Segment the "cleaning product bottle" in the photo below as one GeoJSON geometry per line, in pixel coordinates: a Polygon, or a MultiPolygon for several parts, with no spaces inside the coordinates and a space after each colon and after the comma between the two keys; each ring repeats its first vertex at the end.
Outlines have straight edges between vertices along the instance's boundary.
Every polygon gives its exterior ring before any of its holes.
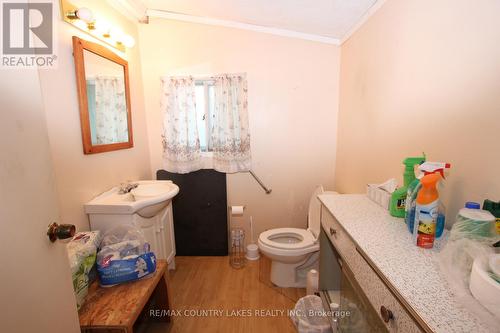
{"type": "Polygon", "coordinates": [[[421,188],[420,179],[416,178],[408,187],[407,196],[405,203],[405,222],[411,234],[413,231],[415,217],[416,199],[418,192],[421,188]]]}
{"type": "Polygon", "coordinates": [[[445,215],[446,209],[443,203],[440,200],[438,207],[438,215],[436,221],[436,232],[435,237],[439,239],[442,235],[444,231],[445,223],[445,215]]]}
{"type": "Polygon", "coordinates": [[[499,202],[495,202],[491,200],[486,199],[483,203],[483,210],[487,210],[491,212],[494,215],[496,219],[496,232],[499,236],[500,234],[500,200],[499,202]]]}
{"type": "Polygon", "coordinates": [[[408,187],[415,179],[415,171],[414,169],[415,165],[418,165],[425,161],[425,156],[423,157],[412,157],[406,158],[403,162],[405,165],[405,171],[403,176],[404,180],[404,185],[392,193],[389,208],[390,213],[392,216],[405,218],[405,203],[407,195],[407,191],[408,187]]]}
{"type": "Polygon", "coordinates": [[[421,178],[422,189],[418,193],[416,201],[416,208],[414,232],[416,236],[416,245],[423,248],[432,248],[434,243],[436,230],[436,223],[438,215],[439,195],[437,189],[437,184],[442,177],[436,173],[432,173],[421,178]]]}
{"type": "MultiPolygon", "coordinates": [[[[438,162],[424,162],[417,167],[420,173],[417,179],[414,180],[408,187],[405,209],[405,222],[411,234],[413,233],[414,227],[416,203],[416,198],[418,193],[421,188],[420,178],[426,175],[439,172],[444,180],[444,170],[451,167],[450,163],[438,162]]],[[[445,208],[441,202],[438,212],[438,216],[436,233],[436,237],[440,237],[444,229],[445,217],[445,208]]]]}
{"type": "MultiPolygon", "coordinates": [[[[407,189],[407,194],[405,202],[405,222],[410,232],[413,233],[413,225],[415,214],[415,201],[417,193],[421,186],[419,177],[414,179],[410,184],[407,189]]],[[[423,163],[425,163],[426,156],[423,152],[423,163]]]]}

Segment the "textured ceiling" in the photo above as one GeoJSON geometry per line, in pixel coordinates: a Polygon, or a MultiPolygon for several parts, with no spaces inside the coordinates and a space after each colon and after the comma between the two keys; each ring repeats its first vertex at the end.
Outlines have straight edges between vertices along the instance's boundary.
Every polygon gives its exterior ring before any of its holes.
{"type": "Polygon", "coordinates": [[[288,30],[332,38],[340,39],[346,35],[349,31],[355,25],[377,0],[142,0],[148,9],[152,9],[179,13],[196,16],[212,18],[288,30]]]}

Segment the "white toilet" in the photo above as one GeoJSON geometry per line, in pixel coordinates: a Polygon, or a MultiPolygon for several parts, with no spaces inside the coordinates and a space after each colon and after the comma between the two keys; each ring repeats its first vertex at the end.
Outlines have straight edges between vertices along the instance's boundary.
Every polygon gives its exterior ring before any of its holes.
{"type": "Polygon", "coordinates": [[[272,260],[271,271],[271,281],[276,285],[280,287],[289,287],[304,288],[306,285],[306,276],[308,271],[313,268],[317,269],[319,256],[319,248],[320,218],[321,204],[317,197],[320,194],[324,193],[322,185],[315,190],[310,199],[308,215],[308,229],[290,228],[280,228],[267,230],[259,235],[258,244],[260,251],[266,256],[272,260]]]}

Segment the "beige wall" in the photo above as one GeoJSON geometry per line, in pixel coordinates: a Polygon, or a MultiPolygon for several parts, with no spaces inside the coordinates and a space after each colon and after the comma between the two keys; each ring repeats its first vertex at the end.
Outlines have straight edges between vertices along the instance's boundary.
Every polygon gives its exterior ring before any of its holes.
{"type": "Polygon", "coordinates": [[[253,215],[256,233],[268,228],[291,226],[305,227],[309,197],[316,185],[321,183],[330,189],[333,185],[333,172],[335,160],[338,97],[339,48],[335,46],[234,29],[156,19],[152,19],[149,25],[140,25],[141,56],[147,115],[152,172],[162,168],[160,97],[160,75],[203,75],[219,73],[247,73],[249,92],[249,113],[254,171],[274,191],[267,196],[248,173],[228,175],[228,204],[247,205],[244,217],[235,219],[239,223],[253,215]]]}
{"type": "Polygon", "coordinates": [[[380,182],[395,175],[402,182],[402,161],[404,157],[418,155],[424,150],[430,160],[451,162],[452,168],[442,195],[449,209],[448,223],[466,200],[481,201],[486,198],[500,199],[500,158],[498,146],[500,139],[500,24],[498,17],[500,2],[484,0],[477,1],[461,0],[424,1],[414,0],[389,0],[341,47],[341,67],[339,129],[336,172],[335,177],[337,190],[344,192],[364,192],[366,182],[380,182]]]}
{"type": "MultiPolygon", "coordinates": [[[[74,63],[72,53],[72,36],[75,35],[88,40],[95,41],[88,35],[78,30],[62,20],[57,20],[57,28],[58,68],[41,71],[40,77],[56,179],[61,217],[62,222],[76,224],[79,230],[89,229],[88,220],[83,210],[83,204],[98,194],[126,180],[150,179],[150,165],[145,116],[143,91],[138,44],[123,56],[129,61],[129,68],[134,148],[112,152],[84,156],[82,145],[74,63]]],[[[102,0],[85,1],[85,6],[134,37],[138,43],[137,26],[106,5],[102,0]]]]}

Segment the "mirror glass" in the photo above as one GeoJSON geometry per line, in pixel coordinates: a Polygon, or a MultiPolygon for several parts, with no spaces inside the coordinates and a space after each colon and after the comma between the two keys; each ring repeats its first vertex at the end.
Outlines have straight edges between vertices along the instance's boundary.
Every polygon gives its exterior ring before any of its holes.
{"type": "Polygon", "coordinates": [[[125,71],[123,66],[108,59],[87,50],[83,50],[83,54],[85,73],[90,134],[92,145],[102,145],[127,142],[129,141],[129,128],[127,110],[127,105],[125,91],[125,71]]]}

